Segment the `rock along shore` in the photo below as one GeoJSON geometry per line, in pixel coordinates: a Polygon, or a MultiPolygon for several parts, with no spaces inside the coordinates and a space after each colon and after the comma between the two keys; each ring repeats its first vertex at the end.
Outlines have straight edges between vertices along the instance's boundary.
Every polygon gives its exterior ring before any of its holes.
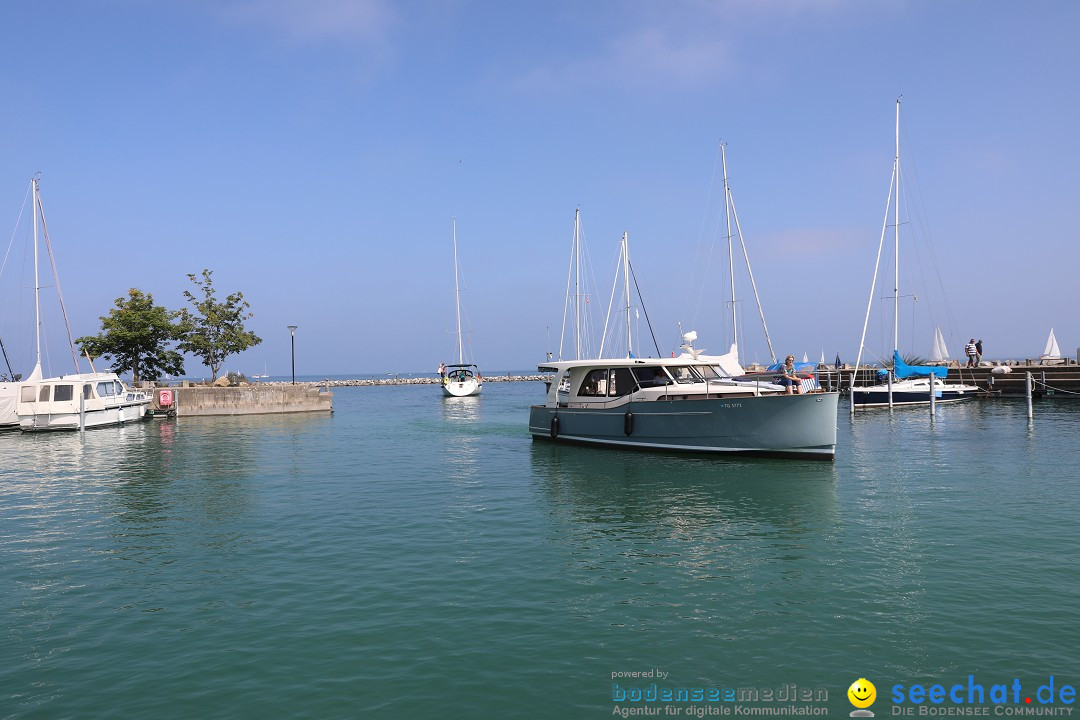
{"type": "MultiPolygon", "coordinates": [[[[440,384],[440,379],[436,377],[414,377],[412,378],[344,379],[313,381],[299,381],[295,384],[316,387],[351,387],[417,385],[440,384]]],[[[497,382],[533,382],[546,380],[545,376],[538,375],[483,375],[484,383],[497,382]]],[[[291,382],[276,382],[256,384],[262,386],[287,385],[291,382]]]]}

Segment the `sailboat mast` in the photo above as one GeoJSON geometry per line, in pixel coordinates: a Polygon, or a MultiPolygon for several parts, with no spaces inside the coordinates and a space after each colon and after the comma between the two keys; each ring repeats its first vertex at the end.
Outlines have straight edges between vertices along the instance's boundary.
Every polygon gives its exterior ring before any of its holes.
{"type": "Polygon", "coordinates": [[[457,330],[457,334],[459,350],[459,364],[464,364],[461,325],[460,302],[460,296],[457,247],[456,238],[456,217],[453,221],[453,243],[454,257],[455,279],[455,295],[457,330]]]}
{"type": "Polygon", "coordinates": [[[622,239],[623,249],[623,267],[626,311],[627,357],[632,357],[631,318],[630,286],[629,267],[628,240],[628,233],[625,231],[622,239]]]}
{"type": "Polygon", "coordinates": [[[41,325],[40,302],[40,289],[38,267],[38,231],[37,220],[40,204],[39,190],[37,178],[32,178],[33,202],[33,228],[34,250],[34,276],[35,298],[36,356],[36,367],[40,367],[41,361],[41,325]]]}
{"type": "Polygon", "coordinates": [[[898,264],[899,260],[899,232],[900,176],[900,98],[896,100],[896,122],[894,166],[895,184],[894,225],[894,341],[893,346],[894,350],[898,349],[898,304],[899,296],[898,292],[899,278],[898,264]]]}
{"type": "Polygon", "coordinates": [[[575,284],[574,293],[575,321],[575,359],[581,359],[582,355],[581,340],[582,311],[581,306],[581,255],[580,232],[580,209],[575,209],[574,242],[575,284]]]}
{"type": "Polygon", "coordinates": [[[737,348],[738,342],[736,301],[733,264],[733,239],[731,231],[731,198],[726,163],[726,146],[722,142],[721,147],[724,182],[725,202],[726,232],[728,241],[729,261],[729,276],[731,288],[731,299],[733,342],[737,348]]]}

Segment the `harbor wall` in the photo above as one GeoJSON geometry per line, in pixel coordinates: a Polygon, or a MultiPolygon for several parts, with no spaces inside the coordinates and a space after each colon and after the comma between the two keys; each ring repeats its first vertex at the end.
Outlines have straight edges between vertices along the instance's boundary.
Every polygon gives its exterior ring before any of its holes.
{"type": "Polygon", "coordinates": [[[333,393],[314,385],[275,384],[271,385],[251,385],[236,387],[213,387],[209,386],[156,388],[153,392],[153,399],[150,409],[154,413],[167,412],[170,406],[162,401],[172,398],[171,406],[178,417],[320,412],[331,413],[333,393]]]}

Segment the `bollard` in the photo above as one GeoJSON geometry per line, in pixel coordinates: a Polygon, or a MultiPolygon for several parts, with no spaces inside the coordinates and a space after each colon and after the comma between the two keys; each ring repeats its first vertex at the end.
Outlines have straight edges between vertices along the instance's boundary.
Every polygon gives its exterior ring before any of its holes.
{"type": "Polygon", "coordinates": [[[852,373],[849,384],[849,409],[851,418],[854,419],[855,409],[855,403],[854,390],[855,376],[858,371],[857,365],[855,371],[852,373]]]}
{"type": "Polygon", "coordinates": [[[1032,386],[1033,382],[1031,373],[1029,370],[1025,375],[1026,402],[1027,406],[1027,415],[1028,419],[1033,419],[1032,394],[1032,386]]]}

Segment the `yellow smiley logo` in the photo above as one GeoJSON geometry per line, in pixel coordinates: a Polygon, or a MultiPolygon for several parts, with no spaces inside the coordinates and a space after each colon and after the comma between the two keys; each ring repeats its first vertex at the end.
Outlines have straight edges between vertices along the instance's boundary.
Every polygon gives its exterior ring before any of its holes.
{"type": "Polygon", "coordinates": [[[851,685],[848,690],[848,697],[853,706],[862,709],[866,708],[873,704],[876,697],[876,689],[874,685],[864,678],[860,678],[851,685]]]}

